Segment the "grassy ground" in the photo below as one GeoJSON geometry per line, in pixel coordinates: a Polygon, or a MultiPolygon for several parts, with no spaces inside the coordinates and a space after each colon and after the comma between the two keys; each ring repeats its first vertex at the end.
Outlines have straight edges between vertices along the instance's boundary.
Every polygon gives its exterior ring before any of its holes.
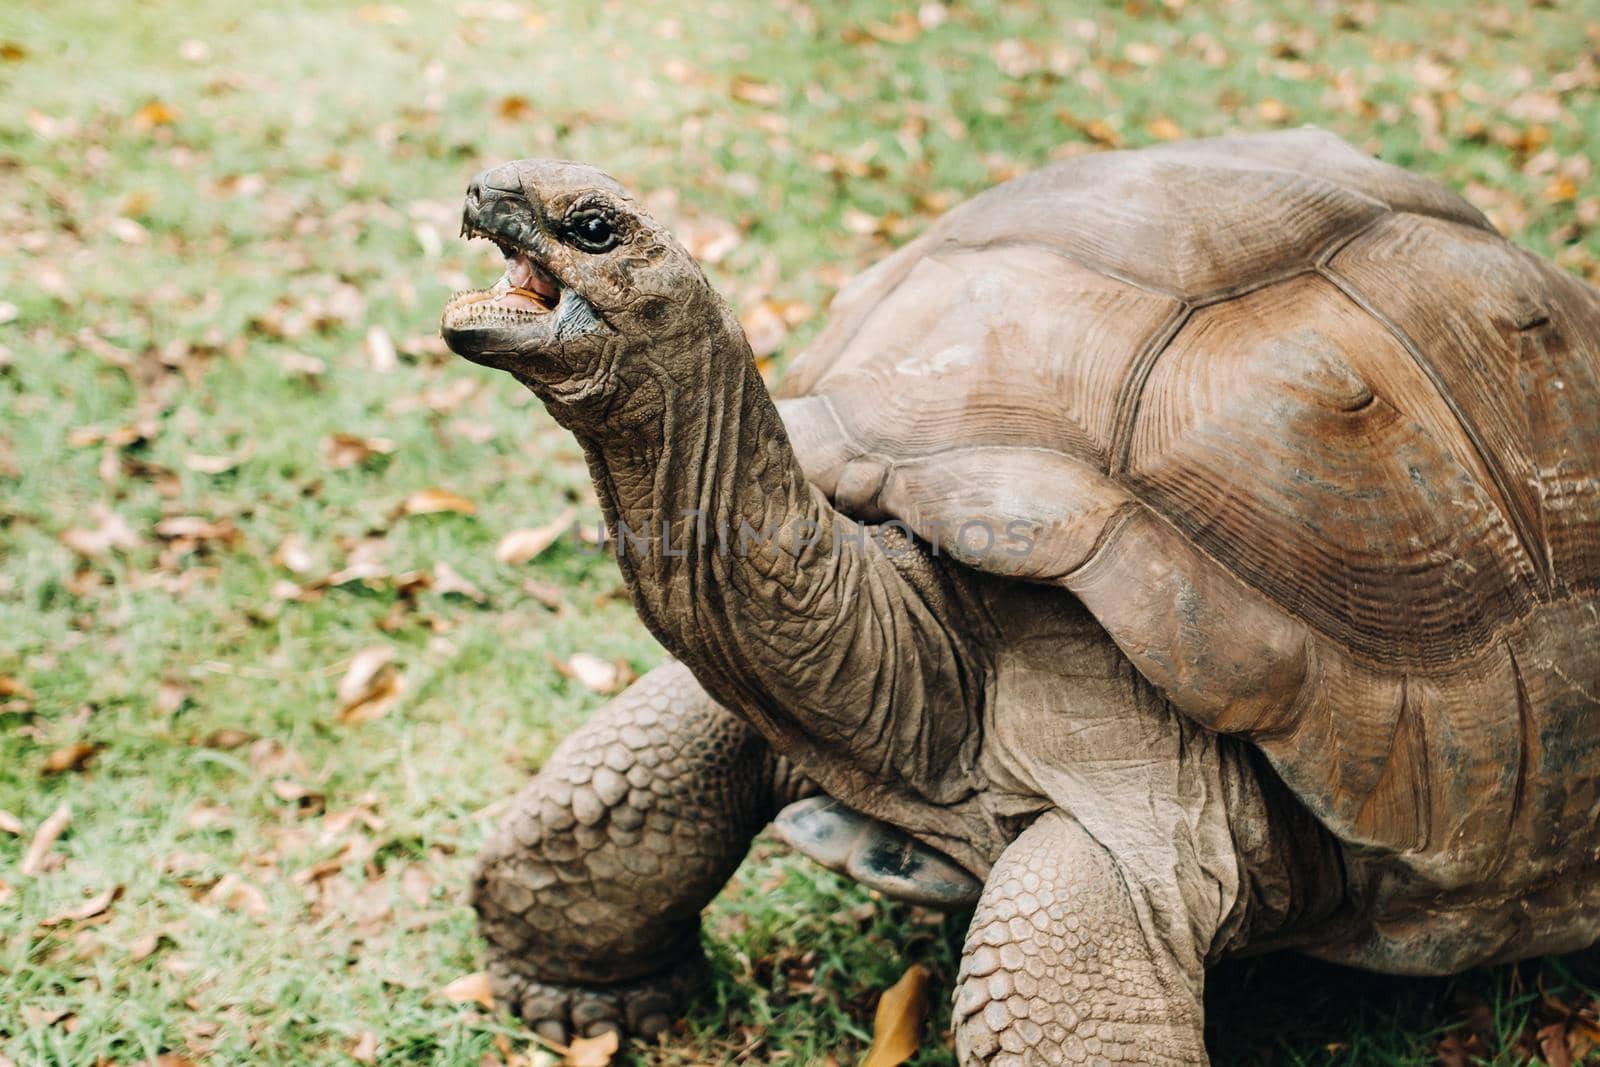
{"type": "MultiPolygon", "coordinates": [[[[562,542],[526,564],[499,563],[493,550],[509,530],[597,514],[576,449],[511,381],[446,359],[433,334],[447,292],[499,269],[454,238],[457,196],[471,172],[503,157],[557,153],[598,162],[640,190],[689,237],[779,362],[816,328],[832,289],[957,198],[1050,158],[1109,145],[1316,122],[1462,189],[1516,239],[1595,279],[1600,205],[1586,149],[1600,129],[1599,31],[1580,3],[1319,4],[1189,3],[697,3],[171,3],[11,0],[0,6],[0,989],[0,1058],[30,1064],[134,1063],[541,1062],[517,1027],[446,993],[480,958],[462,884],[496,806],[604,696],[558,669],[580,653],[641,672],[660,658],[630,613],[612,565],[562,542]],[[22,869],[38,827],[65,804],[71,819],[50,854],[22,869]],[[348,673],[391,656],[364,688],[348,673]]],[[[764,844],[709,916],[717,983],[653,1062],[852,1063],[867,1036],[875,996],[915,960],[931,965],[943,1004],[962,921],[889,906],[764,844]]],[[[1287,959],[1232,966],[1213,975],[1210,998],[1218,1063],[1510,1063],[1598,1033],[1562,1013],[1593,1004],[1592,955],[1426,983],[1378,979],[1287,959]]],[[[936,1026],[920,1064],[953,1062],[936,1026]]]]}

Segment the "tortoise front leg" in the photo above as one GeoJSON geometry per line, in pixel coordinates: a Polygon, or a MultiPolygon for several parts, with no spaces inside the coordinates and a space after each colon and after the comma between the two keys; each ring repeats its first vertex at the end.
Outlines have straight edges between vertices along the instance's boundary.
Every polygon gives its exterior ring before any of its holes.
{"type": "Polygon", "coordinates": [[[1173,933],[1189,927],[1177,914],[1176,892],[1142,884],[1074,820],[1057,810],[1043,814],[1007,848],[989,876],[969,930],[955,996],[954,1029],[961,1067],[1018,1067],[1047,1064],[1128,1064],[1185,1067],[1208,1063],[1202,1036],[1203,953],[1196,937],[1173,933]]]}
{"type": "Polygon", "coordinates": [[[671,662],[646,674],[562,743],[532,782],[518,795],[479,859],[473,899],[490,952],[489,968],[494,994],[543,1035],[558,1041],[611,1028],[649,1037],[669,1025],[702,975],[704,963],[699,940],[699,913],[732,875],[756,835],[780,805],[806,789],[752,728],[710,699],[684,666],[671,662]]]}

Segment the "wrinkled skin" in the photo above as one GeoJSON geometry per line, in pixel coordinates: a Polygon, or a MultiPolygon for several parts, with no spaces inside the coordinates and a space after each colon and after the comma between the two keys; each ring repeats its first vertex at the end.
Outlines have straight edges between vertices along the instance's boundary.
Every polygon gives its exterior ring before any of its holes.
{"type": "Polygon", "coordinates": [[[840,513],[807,480],[734,317],[688,254],[608,177],[574,163],[523,160],[480,175],[467,196],[464,228],[507,251],[509,285],[452,299],[441,326],[452,350],[526,383],[582,444],[611,527],[654,532],[647,546],[621,541],[617,558],[641,618],[677,661],[644,677],[565,743],[516,802],[482,859],[475,891],[497,994],[548,1037],[615,1029],[648,1036],[668,1025],[699,972],[697,914],[736,867],[751,839],[783,803],[817,789],[947,855],[984,882],[955,993],[955,1036],[962,1064],[1203,1063],[1201,996],[1206,962],[1228,953],[1329,938],[1346,918],[1343,868],[1336,848],[1246,745],[1202,731],[1174,712],[1069,595],[974,573],[840,513]],[[805,527],[809,543],[760,542],[725,552],[685,512],[710,531],[805,527]]]}

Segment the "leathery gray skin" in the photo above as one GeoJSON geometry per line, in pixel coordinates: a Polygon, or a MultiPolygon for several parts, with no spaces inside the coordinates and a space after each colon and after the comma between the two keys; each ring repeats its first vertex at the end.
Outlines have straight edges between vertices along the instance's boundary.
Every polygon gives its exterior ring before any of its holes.
{"type": "Polygon", "coordinates": [[[983,882],[955,991],[955,1040],[963,1066],[1037,1063],[1201,1064],[1204,965],[1225,954],[1327,939],[1349,913],[1340,852],[1247,745],[1203,731],[1170,709],[1070,595],[968,571],[888,531],[865,531],[808,483],[736,319],[686,251],[609,177],[575,162],[517,161],[479,175],[468,192],[463,229],[506,250],[509,279],[488,293],[460,294],[447,305],[441,329],[454,352],[523,381],[583,446],[608,524],[669,533],[616,552],[640,618],[677,660],[646,675],[567,740],[515,802],[482,857],[474,890],[497,996],[549,1038],[614,1029],[648,1037],[669,1026],[701,972],[697,915],[738,865],[752,838],[784,804],[817,791],[936,850],[983,882]],[[700,530],[740,527],[814,530],[809,544],[758,541],[725,552],[700,530]]]}

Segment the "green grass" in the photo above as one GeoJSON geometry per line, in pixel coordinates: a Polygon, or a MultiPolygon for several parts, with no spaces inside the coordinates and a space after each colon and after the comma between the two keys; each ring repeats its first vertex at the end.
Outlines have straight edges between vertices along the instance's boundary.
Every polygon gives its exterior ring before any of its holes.
{"type": "MultiPolygon", "coordinates": [[[[0,700],[0,804],[25,830],[0,836],[0,1053],[19,1064],[135,1063],[166,1053],[214,1063],[344,1063],[368,1032],[383,1063],[541,1062],[517,1027],[440,991],[481,964],[463,883],[495,808],[601,700],[551,666],[580,650],[645,670],[661,657],[632,616],[612,565],[563,543],[522,567],[494,561],[499,537],[574,507],[588,525],[598,517],[578,451],[513,382],[445,358],[433,334],[449,290],[498,272],[487,255],[454,240],[457,197],[474,170],[502,158],[555,153],[597,162],[645,194],[675,223],[729,219],[742,240],[708,270],[743,310],[767,299],[797,311],[789,354],[817,329],[831,291],[946,205],[1016,171],[1096,146],[1314,122],[1464,190],[1516,239],[1592,279],[1600,275],[1599,201],[1586,152],[1600,129],[1595,27],[1581,3],[1316,6],[1269,2],[925,5],[922,24],[888,1],[522,5],[505,0],[357,5],[8,0],[0,15],[0,321],[0,672],[32,691],[0,700]],[[407,688],[383,718],[341,725],[336,687],[355,652],[389,644],[407,688]],[[33,829],[63,802],[73,810],[55,868],[31,877],[18,870],[33,829]],[[476,512],[396,517],[400,501],[430,486],[466,495],[476,512]],[[108,513],[126,522],[127,544],[85,557],[62,542],[67,530],[100,530],[108,513]],[[322,447],[333,432],[388,439],[391,451],[334,468],[322,447]],[[403,577],[444,563],[484,592],[484,603],[403,577]],[[46,776],[49,755],[79,741],[99,747],[84,769],[46,776]],[[122,892],[102,917],[42,925],[114,885],[122,892]],[[376,553],[374,578],[321,588],[319,580],[376,553]],[[293,574],[273,554],[293,534],[311,555],[309,572],[293,574]],[[378,328],[399,347],[393,367],[374,363],[366,338],[378,328]],[[201,538],[171,537],[175,515],[226,525],[201,538]],[[560,589],[553,610],[529,580],[560,589]]],[[[934,969],[941,1026],[963,922],[886,904],[763,843],[708,917],[717,981],[654,1062],[851,1063],[866,1042],[876,995],[915,960],[934,969]]],[[[1446,1033],[1499,1065],[1539,1047],[1533,1031],[1594,1000],[1595,958],[1576,957],[1428,982],[1374,978],[1285,957],[1222,967],[1211,980],[1212,1039],[1219,1063],[1432,1064],[1446,1033]]],[[[918,1064],[952,1063],[937,1025],[918,1064]]]]}

